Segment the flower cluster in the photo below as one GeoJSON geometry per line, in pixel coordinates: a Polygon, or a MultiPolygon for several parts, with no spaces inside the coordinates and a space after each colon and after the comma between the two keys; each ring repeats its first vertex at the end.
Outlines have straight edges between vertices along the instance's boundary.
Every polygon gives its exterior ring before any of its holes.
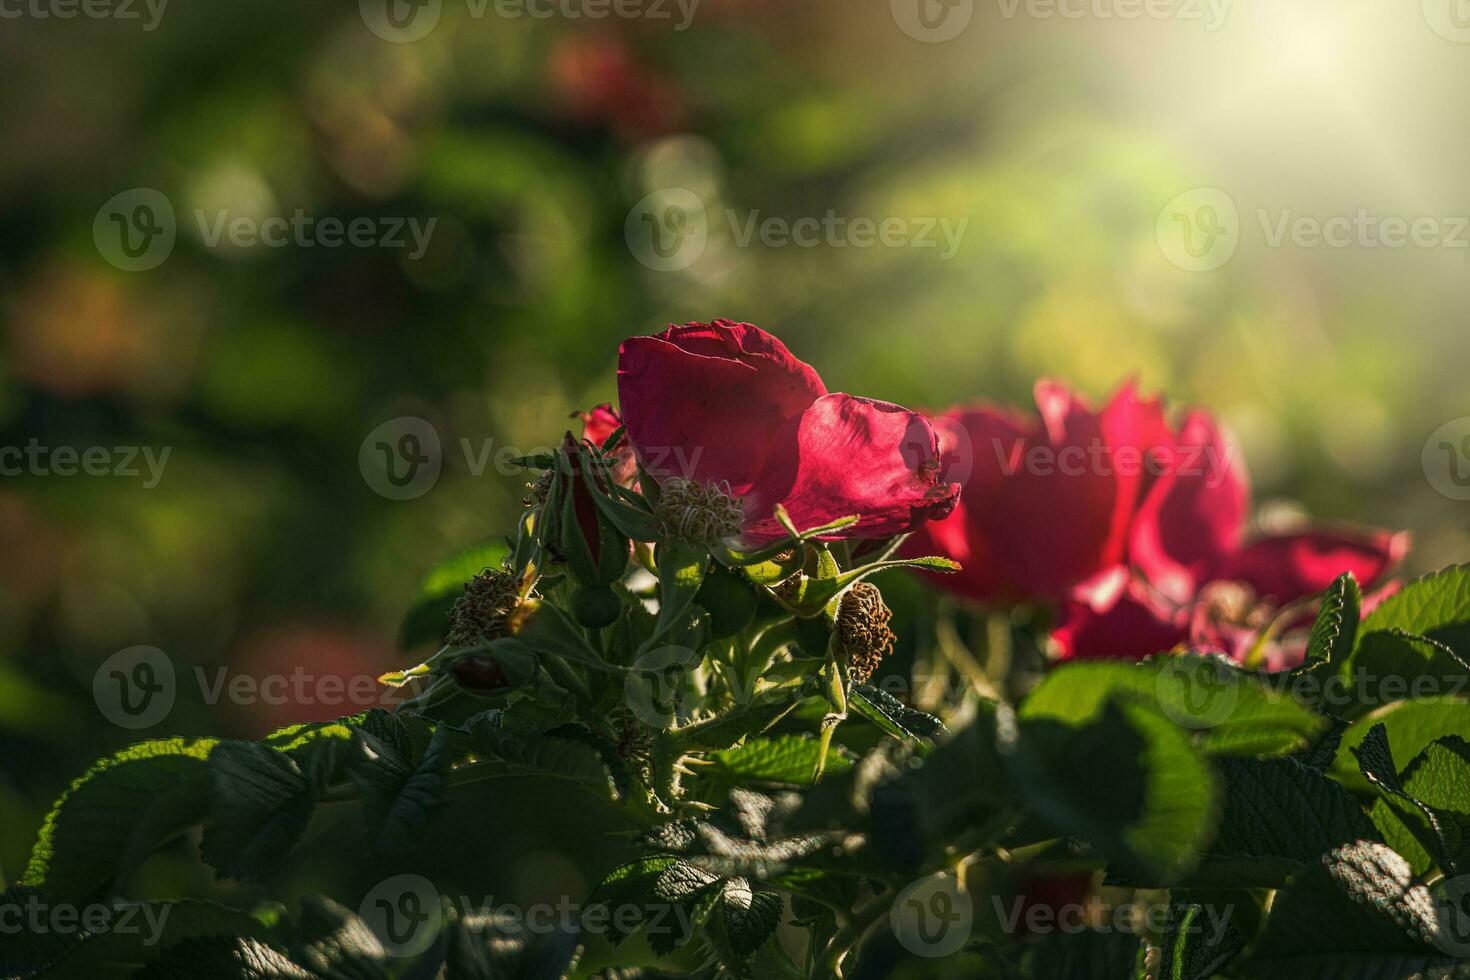
{"type": "Polygon", "coordinates": [[[928,525],[911,542],[912,549],[951,556],[965,569],[941,584],[968,599],[990,605],[1029,601],[1048,605],[1058,613],[1053,640],[1060,658],[1140,658],[1183,645],[1222,653],[1277,668],[1300,661],[1303,645],[1294,628],[1312,621],[1302,602],[1319,593],[1343,572],[1351,572],[1366,587],[1380,582],[1407,550],[1407,536],[1380,530],[1316,526],[1288,533],[1246,535],[1250,491],[1241,455],[1223,428],[1205,411],[1191,410],[1173,427],[1161,400],[1142,397],[1131,383],[1120,388],[1099,412],[1059,383],[1044,380],[1036,387],[1037,420],[991,405],[952,408],[938,418],[944,454],[941,476],[965,480],[960,503],[948,518],[928,525]]]}

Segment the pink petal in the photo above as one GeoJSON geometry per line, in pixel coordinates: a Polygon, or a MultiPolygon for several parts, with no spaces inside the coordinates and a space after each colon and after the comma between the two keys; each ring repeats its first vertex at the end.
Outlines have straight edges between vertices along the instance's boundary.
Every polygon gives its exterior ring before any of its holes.
{"type": "Polygon", "coordinates": [[[797,419],[791,421],[776,439],[767,463],[745,501],[747,519],[746,536],[752,540],[769,540],[785,533],[772,517],[776,503],[783,504],[798,528],[815,527],[848,515],[860,515],[859,523],[833,537],[881,538],[901,533],[950,512],[960,492],[959,485],[939,481],[939,450],[935,430],[923,415],[889,403],[843,394],[829,394],[818,399],[797,419]]]}
{"type": "Polygon", "coordinates": [[[1052,634],[1060,659],[1109,659],[1140,660],[1157,653],[1168,651],[1187,638],[1188,630],[1184,613],[1172,611],[1142,583],[1130,577],[1126,569],[1119,567],[1100,573],[1063,604],[1056,627],[1052,634]]]}
{"type": "Polygon", "coordinates": [[[656,337],[634,337],[624,342],[620,350],[618,385],[620,406],[630,442],[649,471],[660,478],[679,476],[702,482],[728,481],[734,494],[746,494],[762,469],[777,433],[827,391],[815,370],[794,357],[778,339],[750,324],[720,321],[672,326],[656,337]]]}
{"type": "Polygon", "coordinates": [[[1136,518],[1136,511],[1157,479],[1155,462],[1166,458],[1175,441],[1166,421],[1162,399],[1141,399],[1133,382],[1129,381],[1118,390],[1101,413],[1102,436],[1109,450],[1106,460],[1115,473],[1116,493],[1108,539],[1104,552],[1109,561],[1121,561],[1125,553],[1129,535],[1136,518]]]}
{"type": "Polygon", "coordinates": [[[964,491],[950,516],[921,525],[901,550],[906,557],[937,555],[951,558],[963,566],[959,573],[929,576],[932,584],[977,602],[999,602],[1017,598],[1020,590],[1007,577],[992,551],[992,545],[982,529],[982,516],[988,513],[1017,465],[1006,458],[1017,447],[1023,447],[1030,423],[996,407],[981,405],[971,408],[954,408],[932,421],[939,437],[941,457],[940,480],[962,483],[964,491]]]}
{"type": "Polygon", "coordinates": [[[1129,543],[1129,557],[1152,584],[1177,602],[1186,602],[1222,559],[1236,548],[1246,516],[1249,498],[1247,479],[1234,441],[1205,413],[1197,411],[1188,414],[1164,471],[1147,495],[1136,518],[1129,543]]]}
{"type": "Polygon", "coordinates": [[[971,511],[1005,578],[1022,597],[1060,598],[1070,587],[1120,559],[1122,550],[1114,538],[1115,509],[1119,499],[1119,486],[1114,471],[1095,462],[1108,454],[1103,421],[1061,384],[1044,381],[1037,384],[1036,397],[1043,424],[1031,430],[1024,439],[1005,446],[975,446],[976,457],[993,450],[1003,479],[985,511],[971,511]]]}
{"type": "Polygon", "coordinates": [[[1344,571],[1352,571],[1363,589],[1369,589],[1407,553],[1410,539],[1407,534],[1374,529],[1323,528],[1296,534],[1279,535],[1261,538],[1223,559],[1211,577],[1245,582],[1251,586],[1259,597],[1284,605],[1323,590],[1344,571]]]}

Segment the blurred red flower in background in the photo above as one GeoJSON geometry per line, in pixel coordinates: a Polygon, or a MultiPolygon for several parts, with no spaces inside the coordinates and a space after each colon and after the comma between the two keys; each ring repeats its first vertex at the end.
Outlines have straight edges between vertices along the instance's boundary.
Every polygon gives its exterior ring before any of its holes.
{"type": "Polygon", "coordinates": [[[639,62],[623,40],[613,35],[566,36],[557,42],[550,59],[550,71],[554,94],[570,114],[583,120],[605,125],[625,140],[638,140],[662,135],[677,128],[684,115],[684,108],[672,81],[639,62]]]}
{"type": "MultiPolygon", "coordinates": [[[[1100,411],[1093,411],[1061,383],[1043,380],[1036,387],[1039,421],[986,405],[951,409],[937,419],[943,455],[942,479],[960,479],[966,485],[953,515],[922,528],[906,546],[907,553],[941,553],[962,563],[964,571],[935,581],[968,599],[993,605],[1035,600],[1061,609],[1054,639],[1061,657],[1141,658],[1186,643],[1243,658],[1278,612],[1324,590],[1339,574],[1351,570],[1366,589],[1379,581],[1407,550],[1407,537],[1385,531],[1321,527],[1244,540],[1250,490],[1238,449],[1206,411],[1188,411],[1176,431],[1168,425],[1162,400],[1141,398],[1131,383],[1120,388],[1100,411]]],[[[1270,666],[1291,662],[1296,643],[1277,643],[1257,651],[1270,666]]]]}

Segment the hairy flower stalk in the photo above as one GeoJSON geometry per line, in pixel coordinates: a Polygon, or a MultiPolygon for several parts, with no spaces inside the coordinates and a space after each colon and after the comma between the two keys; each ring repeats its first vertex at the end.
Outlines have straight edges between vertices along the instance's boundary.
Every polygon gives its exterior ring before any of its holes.
{"type": "Polygon", "coordinates": [[[835,634],[853,680],[858,683],[864,683],[870,679],[884,657],[892,651],[896,636],[888,626],[893,612],[884,604],[879,588],[869,583],[863,582],[852,587],[840,601],[835,623],[835,634]]]}
{"type": "Polygon", "coordinates": [[[664,527],[677,537],[699,544],[712,546],[740,533],[744,514],[742,505],[732,496],[728,482],[705,484],[682,478],[669,478],[661,486],[656,512],[664,527]]]}

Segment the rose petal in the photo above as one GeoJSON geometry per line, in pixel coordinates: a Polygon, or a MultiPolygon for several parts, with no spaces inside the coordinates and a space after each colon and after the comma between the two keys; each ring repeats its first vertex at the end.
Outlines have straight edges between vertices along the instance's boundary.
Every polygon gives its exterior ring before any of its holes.
{"type": "Polygon", "coordinates": [[[931,423],[922,415],[893,404],[840,393],[819,397],[798,419],[792,420],[775,440],[767,464],[746,498],[747,538],[754,541],[774,539],[785,533],[772,517],[777,502],[785,507],[798,528],[815,527],[845,516],[859,515],[859,523],[833,537],[882,538],[908,531],[926,521],[948,515],[958,497],[960,485],[940,482],[938,441],[931,423]]]}
{"type": "Polygon", "coordinates": [[[1157,653],[1168,651],[1188,637],[1187,623],[1183,611],[1172,611],[1141,582],[1131,577],[1126,569],[1117,566],[1093,578],[1063,604],[1052,638],[1057,648],[1058,659],[1109,659],[1140,660],[1157,653]]]}
{"type": "Polygon", "coordinates": [[[1299,533],[1262,537],[1223,559],[1214,571],[1213,578],[1246,582],[1254,589],[1258,597],[1283,605],[1324,590],[1343,572],[1352,571],[1362,588],[1369,589],[1405,555],[1410,542],[1409,534],[1374,529],[1322,528],[1299,533]]]}
{"type": "Polygon", "coordinates": [[[1034,428],[1022,445],[1013,443],[998,455],[1004,481],[984,512],[974,512],[979,532],[986,538],[1004,576],[1023,597],[1061,598],[1071,586],[1122,558],[1120,546],[1113,539],[1114,515],[1120,492],[1115,474],[1094,462],[1107,448],[1102,420],[1060,383],[1045,381],[1038,383],[1035,396],[1043,419],[1040,427],[1034,428]]]}
{"type": "Polygon", "coordinates": [[[1131,559],[1153,585],[1177,602],[1186,602],[1215,567],[1237,547],[1248,508],[1249,494],[1247,480],[1234,442],[1206,413],[1195,411],[1186,417],[1164,471],[1147,495],[1134,522],[1128,550],[1131,559]]]}
{"type": "Polygon", "coordinates": [[[746,494],[763,468],[777,433],[827,391],[814,369],[795,358],[779,340],[754,325],[720,320],[710,324],[696,323],[670,327],[660,336],[630,338],[620,348],[618,384],[620,407],[630,441],[647,469],[660,478],[679,476],[702,482],[728,481],[734,494],[746,494]]]}
{"type": "Polygon", "coordinates": [[[938,434],[941,457],[940,480],[964,485],[960,499],[950,516],[921,525],[901,549],[905,557],[936,555],[951,558],[962,566],[960,573],[929,575],[931,583],[976,602],[1001,602],[1019,597],[1019,588],[1007,578],[992,552],[992,545],[983,530],[983,516],[989,512],[1015,466],[1008,459],[1017,447],[1024,447],[1029,422],[999,407],[979,405],[969,408],[954,408],[932,421],[938,434]]]}

